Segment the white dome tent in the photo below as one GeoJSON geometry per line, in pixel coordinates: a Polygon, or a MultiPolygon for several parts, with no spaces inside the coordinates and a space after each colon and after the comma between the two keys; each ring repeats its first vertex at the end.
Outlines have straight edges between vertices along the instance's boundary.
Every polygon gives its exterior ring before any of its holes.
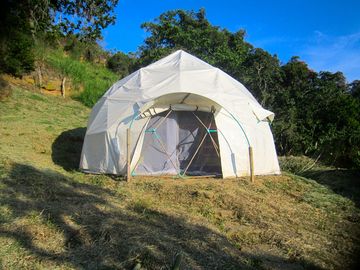
{"type": "Polygon", "coordinates": [[[80,169],[86,172],[125,175],[129,178],[135,175],[216,175],[224,178],[254,175],[279,174],[280,171],[272,134],[269,125],[274,116],[272,112],[265,110],[242,84],[222,71],[183,51],[179,50],[156,62],[131,74],[113,85],[96,104],[91,113],[81,155],[80,169]]]}

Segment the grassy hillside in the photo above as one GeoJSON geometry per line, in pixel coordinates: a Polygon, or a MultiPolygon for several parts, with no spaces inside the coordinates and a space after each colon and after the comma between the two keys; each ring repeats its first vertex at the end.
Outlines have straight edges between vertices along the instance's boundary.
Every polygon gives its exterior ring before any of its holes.
{"type": "Polygon", "coordinates": [[[69,56],[66,56],[63,51],[57,50],[45,49],[45,63],[52,68],[64,76],[67,76],[71,78],[72,82],[78,90],[77,92],[73,93],[73,97],[79,100],[87,106],[93,106],[96,102],[112,84],[118,80],[118,76],[109,70],[102,66],[84,61],[79,61],[69,56]],[[82,91],[78,91],[81,87],[82,91]]]}
{"type": "Polygon", "coordinates": [[[83,135],[90,110],[80,103],[72,100],[47,96],[15,88],[11,97],[0,104],[0,263],[3,269],[132,269],[138,263],[145,269],[170,269],[177,254],[182,254],[181,269],[344,269],[355,268],[356,256],[359,251],[360,223],[358,172],[340,171],[328,168],[318,168],[313,174],[298,176],[288,173],[278,176],[258,177],[254,185],[244,179],[230,180],[208,179],[189,179],[183,180],[136,178],[129,184],[120,179],[102,175],[85,175],[77,170],[83,135]]]}
{"type": "Polygon", "coordinates": [[[37,66],[35,70],[20,77],[15,77],[5,74],[0,74],[0,100],[8,94],[6,87],[8,82],[14,87],[25,89],[31,91],[42,91],[43,93],[58,96],[62,96],[62,84],[64,78],[65,86],[65,96],[79,101],[89,107],[93,106],[110,86],[120,79],[120,75],[115,74],[104,66],[104,64],[90,62],[85,60],[81,60],[80,56],[75,56],[68,52],[60,48],[56,49],[45,46],[40,44],[37,50],[38,60],[37,66]]]}

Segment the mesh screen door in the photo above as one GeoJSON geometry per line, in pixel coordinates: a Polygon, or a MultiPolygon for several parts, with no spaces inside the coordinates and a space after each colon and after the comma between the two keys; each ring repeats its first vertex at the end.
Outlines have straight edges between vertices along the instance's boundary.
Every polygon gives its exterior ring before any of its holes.
{"type": "Polygon", "coordinates": [[[185,175],[212,175],[221,176],[221,168],[217,130],[213,113],[204,112],[176,111],[168,110],[151,118],[145,131],[145,135],[140,157],[134,169],[134,174],[145,175],[174,175],[178,174],[185,175]]]}

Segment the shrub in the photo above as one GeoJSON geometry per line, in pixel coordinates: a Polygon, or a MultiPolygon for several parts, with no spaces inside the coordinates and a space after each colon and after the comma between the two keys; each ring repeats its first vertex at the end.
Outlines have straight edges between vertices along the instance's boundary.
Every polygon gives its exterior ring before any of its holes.
{"type": "Polygon", "coordinates": [[[121,52],[117,52],[117,53],[113,55],[108,59],[107,63],[107,67],[112,71],[115,73],[120,75],[120,77],[124,77],[128,75],[131,69],[131,67],[133,63],[133,59],[131,58],[127,55],[121,52]]]}
{"type": "Polygon", "coordinates": [[[0,50],[0,72],[8,73],[15,76],[19,76],[34,69],[34,61],[35,59],[33,49],[33,42],[32,37],[24,33],[18,31],[14,31],[11,36],[7,37],[6,42],[1,42],[3,43],[0,50]]]}

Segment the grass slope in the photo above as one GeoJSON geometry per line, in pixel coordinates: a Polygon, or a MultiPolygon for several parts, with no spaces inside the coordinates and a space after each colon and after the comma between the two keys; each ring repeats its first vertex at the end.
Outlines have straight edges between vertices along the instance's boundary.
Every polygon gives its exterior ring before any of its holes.
{"type": "MultiPolygon", "coordinates": [[[[279,176],[258,177],[254,185],[245,180],[191,179],[181,180],[136,178],[130,183],[103,175],[85,175],[77,170],[82,141],[89,109],[76,101],[48,96],[16,89],[11,98],[0,104],[0,263],[4,269],[131,269],[138,263],[145,269],[171,269],[176,254],[182,254],[181,269],[344,269],[355,268],[356,256],[359,250],[360,220],[358,189],[352,193],[358,186],[338,190],[331,185],[340,179],[328,181],[324,178],[314,176],[314,180],[290,174],[279,176]]],[[[341,177],[352,177],[352,183],[356,182],[358,174],[342,172],[341,177]]]]}
{"type": "Polygon", "coordinates": [[[73,98],[77,99],[87,106],[92,107],[108,88],[120,78],[115,74],[103,66],[75,59],[70,56],[66,56],[63,51],[47,49],[44,51],[45,55],[46,63],[62,75],[70,77],[73,83],[78,89],[82,87],[82,91],[78,91],[72,94],[73,98]]]}

